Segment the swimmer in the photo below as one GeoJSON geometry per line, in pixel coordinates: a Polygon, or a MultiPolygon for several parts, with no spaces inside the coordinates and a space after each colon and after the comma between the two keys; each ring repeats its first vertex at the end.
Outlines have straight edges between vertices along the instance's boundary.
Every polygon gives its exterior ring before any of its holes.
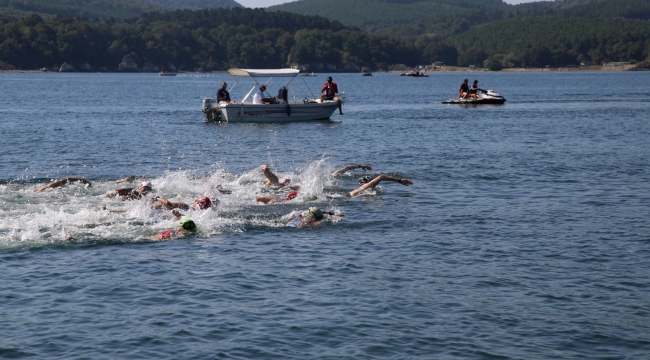
{"type": "Polygon", "coordinates": [[[365,171],[368,170],[372,170],[372,167],[368,165],[364,164],[351,164],[333,172],[334,177],[335,176],[343,174],[348,171],[355,169],[360,168],[365,171]]]}
{"type": "Polygon", "coordinates": [[[399,183],[405,186],[413,185],[413,182],[408,179],[396,178],[388,175],[382,174],[374,178],[369,177],[371,176],[365,176],[359,180],[360,187],[350,192],[349,191],[349,196],[353,197],[366,190],[371,189],[375,187],[382,181],[391,181],[399,183]]]}
{"type": "Polygon", "coordinates": [[[80,182],[86,184],[86,187],[90,187],[91,183],[84,178],[82,177],[69,177],[67,178],[59,179],[52,182],[40,188],[34,190],[34,192],[41,192],[49,188],[54,188],[62,186],[70,182],[80,182]]]}
{"type": "Polygon", "coordinates": [[[197,233],[197,226],[190,218],[186,218],[181,221],[178,229],[168,229],[161,232],[148,239],[155,240],[169,240],[187,236],[191,233],[197,233]]]}
{"type": "Polygon", "coordinates": [[[289,185],[290,179],[284,179],[280,182],[279,179],[274,173],[272,173],[266,164],[261,164],[260,168],[267,179],[267,181],[264,186],[267,187],[275,186],[279,186],[283,187],[289,185]]]}
{"type": "Polygon", "coordinates": [[[300,214],[295,218],[285,225],[288,227],[299,227],[319,225],[319,221],[323,220],[325,214],[333,216],[346,216],[343,214],[336,214],[333,212],[323,211],[316,207],[310,207],[308,210],[300,214]]]}
{"type": "Polygon", "coordinates": [[[257,202],[261,202],[265,204],[282,202],[287,201],[293,200],[298,194],[298,192],[294,190],[289,193],[286,197],[278,196],[264,196],[256,197],[254,200],[257,202]]]}
{"type": "MultiPolygon", "coordinates": [[[[191,206],[183,202],[172,202],[164,198],[160,197],[155,197],[152,201],[150,208],[155,210],[159,209],[163,209],[171,210],[171,213],[175,216],[177,220],[184,215],[177,210],[178,209],[186,211],[193,209],[206,210],[213,206],[213,202],[207,197],[198,197],[195,201],[191,206]]],[[[215,207],[219,200],[215,200],[215,207]]]]}
{"type": "MultiPolygon", "coordinates": [[[[213,201],[211,201],[209,197],[204,196],[196,199],[194,203],[192,204],[191,208],[194,209],[206,210],[212,207],[213,205],[213,201]]],[[[214,204],[215,206],[218,205],[219,201],[215,199],[214,204]]]]}
{"type": "Polygon", "coordinates": [[[123,201],[133,200],[138,199],[152,191],[152,183],[146,180],[139,185],[138,191],[133,188],[123,188],[114,190],[106,193],[102,196],[106,198],[111,198],[119,196],[123,201]]]}

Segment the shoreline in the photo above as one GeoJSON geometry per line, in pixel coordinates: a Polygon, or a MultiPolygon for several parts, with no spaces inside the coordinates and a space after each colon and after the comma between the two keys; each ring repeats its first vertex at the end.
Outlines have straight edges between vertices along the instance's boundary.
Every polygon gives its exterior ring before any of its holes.
{"type": "MultiPolygon", "coordinates": [[[[426,73],[449,72],[611,72],[634,71],[650,71],[648,68],[637,68],[636,65],[631,65],[627,65],[606,66],[608,65],[598,66],[563,67],[553,68],[506,68],[495,71],[481,68],[477,69],[471,69],[464,67],[440,67],[436,69],[427,68],[420,70],[426,73]]],[[[83,71],[75,71],[71,72],[63,72],[63,73],[108,74],[158,74],[158,72],[130,72],[108,71],[99,72],[83,71]]],[[[62,73],[55,71],[28,70],[0,70],[0,73],[62,73]]],[[[187,73],[188,74],[210,74],[227,73],[227,71],[196,72],[189,71],[185,72],[176,72],[179,74],[187,73]]],[[[389,70],[387,71],[376,71],[376,73],[404,73],[409,70],[389,70]]],[[[342,73],[358,73],[357,72],[339,72],[342,73]]],[[[325,73],[333,73],[331,72],[322,72],[325,73]]]]}

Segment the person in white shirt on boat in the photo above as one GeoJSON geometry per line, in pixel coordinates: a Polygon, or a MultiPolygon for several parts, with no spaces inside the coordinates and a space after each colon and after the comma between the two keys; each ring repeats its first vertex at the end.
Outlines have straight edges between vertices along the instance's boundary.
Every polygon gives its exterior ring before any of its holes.
{"type": "Polygon", "coordinates": [[[261,85],[258,91],[254,94],[253,99],[253,104],[255,104],[274,103],[276,99],[272,98],[265,98],[264,95],[265,90],[266,92],[266,87],[265,85],[261,85]]]}

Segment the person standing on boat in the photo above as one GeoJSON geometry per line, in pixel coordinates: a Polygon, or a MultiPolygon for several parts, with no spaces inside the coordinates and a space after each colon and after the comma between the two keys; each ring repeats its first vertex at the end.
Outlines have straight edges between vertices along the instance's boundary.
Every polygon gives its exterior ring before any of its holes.
{"type": "Polygon", "coordinates": [[[253,99],[253,104],[255,104],[274,103],[276,99],[272,98],[266,98],[264,97],[264,93],[266,90],[266,85],[261,85],[258,91],[254,94],[253,99]]]}
{"type": "Polygon", "coordinates": [[[459,93],[459,98],[466,99],[470,91],[468,83],[468,79],[466,78],[460,88],[459,93]]]}
{"type": "Polygon", "coordinates": [[[337,96],[338,92],[338,88],[336,83],[332,81],[332,77],[329,76],[326,82],[321,90],[321,102],[327,100],[332,100],[336,101],[339,111],[340,115],[343,115],[342,110],[342,103],[341,99],[337,96]]]}
{"type": "Polygon", "coordinates": [[[226,82],[222,82],[221,87],[218,91],[217,94],[217,98],[219,102],[233,103],[232,102],[229,93],[227,90],[227,84],[226,82]]]}

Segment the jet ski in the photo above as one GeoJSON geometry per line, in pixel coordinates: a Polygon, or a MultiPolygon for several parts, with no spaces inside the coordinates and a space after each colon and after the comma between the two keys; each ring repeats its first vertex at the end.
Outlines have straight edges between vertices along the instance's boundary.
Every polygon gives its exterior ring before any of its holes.
{"type": "Polygon", "coordinates": [[[446,104],[502,104],[506,102],[505,98],[496,92],[492,90],[486,90],[485,92],[477,93],[475,98],[471,98],[469,97],[465,99],[459,98],[450,99],[441,103],[446,104]]]}

